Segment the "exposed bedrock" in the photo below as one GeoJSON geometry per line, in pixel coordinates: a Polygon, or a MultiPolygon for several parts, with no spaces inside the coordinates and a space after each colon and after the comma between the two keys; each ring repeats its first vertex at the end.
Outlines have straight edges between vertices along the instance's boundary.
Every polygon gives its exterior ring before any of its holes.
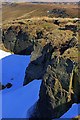
{"type": "Polygon", "coordinates": [[[64,44],[61,45],[60,52],[61,55],[68,49],[73,47],[77,45],[77,41],[78,41],[74,36],[72,39],[64,44]]]}
{"type": "Polygon", "coordinates": [[[27,54],[25,55],[31,54],[31,53],[33,50],[33,44],[34,40],[30,39],[29,32],[28,34],[27,30],[28,29],[26,25],[25,28],[21,28],[20,26],[14,26],[16,27],[12,26],[10,27],[5,31],[4,29],[3,34],[3,40],[2,38],[5,48],[6,48],[12,52],[14,52],[16,54],[27,54]]]}
{"type": "MultiPolygon", "coordinates": [[[[30,30],[27,25],[22,26],[16,25],[17,26],[12,26],[5,30],[3,30],[3,42],[5,47],[16,54],[30,55],[31,53],[31,58],[30,63],[26,69],[25,74],[24,82],[23,85],[26,85],[32,81],[36,79],[38,79],[36,80],[42,79],[42,83],[40,89],[39,95],[39,99],[36,104],[35,108],[32,114],[31,113],[31,118],[46,118],[50,119],[54,118],[58,118],[64,114],[71,106],[74,103],[80,103],[80,83],[79,72],[78,57],[77,53],[78,53],[79,44],[77,36],[66,36],[68,35],[64,32],[60,31],[59,30],[50,32],[50,33],[46,31],[41,29],[37,31],[36,30],[34,31],[35,33],[30,34],[30,30]],[[60,37],[57,37],[57,33],[58,35],[60,37]]],[[[5,86],[1,85],[1,89],[3,86],[3,90],[5,86]]],[[[69,32],[71,31],[66,31],[69,32]]]]}
{"type": "Polygon", "coordinates": [[[55,56],[53,57],[52,55],[54,51],[57,52],[54,49],[56,48],[52,46],[51,43],[48,44],[42,48],[38,43],[34,48],[34,50],[31,55],[31,61],[29,65],[26,70],[24,82],[24,85],[28,84],[30,82],[35,79],[42,79],[42,83],[40,89],[39,95],[39,99],[37,103],[34,111],[31,115],[31,118],[46,118],[50,119],[54,118],[58,118],[64,114],[71,106],[74,103],[80,103],[80,86],[79,69],[78,63],[76,63],[69,59],[70,58],[65,59],[60,56],[55,56]]]}
{"type": "Polygon", "coordinates": [[[34,50],[31,55],[31,61],[26,70],[25,78],[24,83],[24,85],[28,84],[30,82],[35,79],[42,79],[46,70],[47,67],[50,62],[52,54],[54,50],[54,49],[50,43],[48,44],[45,46],[44,45],[44,49],[40,44],[38,44],[34,46],[34,50]]]}
{"type": "MultiPolygon", "coordinates": [[[[5,47],[8,50],[16,54],[29,55],[31,54],[34,49],[34,44],[41,43],[41,45],[42,47],[46,45],[50,42],[51,42],[53,47],[55,47],[60,55],[65,54],[65,52],[69,49],[73,48],[73,52],[75,52],[75,48],[77,53],[78,50],[77,49],[79,43],[78,40],[78,32],[76,29],[75,33],[70,29],[67,28],[67,30],[62,27],[62,29],[60,25],[58,26],[54,24],[59,24],[56,22],[61,22],[56,20],[55,19],[55,23],[46,21],[39,21],[39,23],[35,22],[35,25],[33,20],[30,24],[28,23],[23,24],[20,22],[18,22],[14,24],[12,23],[5,26],[6,25],[3,25],[2,34],[2,40],[5,47]],[[36,25],[39,24],[39,26],[36,25]]],[[[69,54],[71,55],[67,54],[72,58],[74,53],[69,54]]],[[[74,27],[76,26],[74,25],[73,25],[74,27]]],[[[71,28],[70,25],[69,27],[71,28]]]]}
{"type": "Polygon", "coordinates": [[[37,103],[36,107],[33,114],[32,113],[31,117],[44,118],[58,118],[62,116],[65,112],[67,112],[73,103],[79,103],[80,101],[80,81],[78,77],[78,75],[75,70],[72,69],[74,69],[73,66],[74,66],[72,61],[68,60],[69,59],[65,60],[61,58],[60,57],[59,62],[57,58],[56,57],[56,62],[55,64],[55,59],[53,59],[51,64],[49,65],[48,66],[45,74],[44,75],[43,80],[42,78],[42,83],[40,88],[39,99],[37,103]]]}

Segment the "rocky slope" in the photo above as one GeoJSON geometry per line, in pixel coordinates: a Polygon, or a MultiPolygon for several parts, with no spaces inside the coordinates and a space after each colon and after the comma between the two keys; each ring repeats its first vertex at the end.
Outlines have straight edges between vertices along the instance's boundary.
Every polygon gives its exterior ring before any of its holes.
{"type": "Polygon", "coordinates": [[[11,26],[6,30],[8,31],[3,31],[3,40],[2,38],[5,48],[6,48],[12,52],[16,53],[17,54],[24,54],[22,53],[26,54],[31,54],[31,53],[33,50],[33,44],[29,39],[29,33],[27,31],[27,26],[24,27],[24,25],[22,29],[21,26],[11,26]],[[27,53],[26,52],[27,50],[27,53]]]}
{"type": "Polygon", "coordinates": [[[74,19],[67,19],[69,20],[64,19],[60,19],[46,18],[48,19],[43,18],[39,18],[37,19],[28,19],[16,21],[3,26],[3,43],[5,47],[16,54],[31,54],[31,59],[30,63],[26,69],[24,81],[23,85],[26,85],[35,79],[42,79],[42,83],[40,88],[39,99],[35,107],[34,111],[31,115],[31,118],[46,118],[50,119],[54,118],[58,118],[62,115],[70,108],[73,103],[80,103],[80,93],[79,95],[80,88],[80,84],[79,69],[80,71],[79,64],[79,59],[78,55],[79,49],[79,43],[78,41],[80,28],[78,24],[80,21],[78,21],[74,19]]]}
{"type": "Polygon", "coordinates": [[[64,54],[62,55],[65,57],[67,56],[74,60],[75,58],[77,61],[77,57],[78,58],[76,53],[78,52],[78,33],[80,29],[79,25],[78,27],[78,22],[80,22],[74,19],[67,19],[67,21],[65,17],[65,19],[59,18],[61,19],[53,18],[48,18],[42,17],[44,18],[29,19],[19,20],[11,22],[7,24],[3,24],[3,40],[2,38],[5,47],[9,50],[15,53],[16,54],[31,54],[31,53],[33,50],[34,44],[41,43],[42,46],[44,46],[50,42],[51,42],[53,47],[55,47],[55,54],[60,55],[64,54]],[[73,52],[73,53],[71,52],[72,50],[73,52]],[[74,54],[74,58],[73,56],[74,54]]]}
{"type": "Polygon", "coordinates": [[[54,52],[54,48],[52,47],[51,43],[48,43],[42,50],[41,47],[42,46],[38,45],[35,48],[35,49],[32,54],[31,58],[31,62],[28,67],[27,66],[26,73],[24,83],[24,85],[28,84],[30,82],[35,79],[42,79],[42,83],[40,89],[39,99],[36,106],[33,114],[31,114],[31,117],[34,118],[50,118],[50,119],[54,118],[58,118],[62,115],[70,108],[73,103],[79,103],[80,101],[80,92],[79,94],[80,88],[80,80],[78,70],[79,70],[78,65],[78,64],[70,60],[69,58],[65,59],[60,56],[54,56],[53,58],[52,53],[54,52]]]}

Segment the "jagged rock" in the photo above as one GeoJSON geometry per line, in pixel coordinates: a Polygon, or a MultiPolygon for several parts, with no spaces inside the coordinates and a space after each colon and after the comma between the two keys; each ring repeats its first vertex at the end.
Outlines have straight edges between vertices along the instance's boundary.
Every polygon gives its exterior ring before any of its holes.
{"type": "Polygon", "coordinates": [[[79,92],[80,88],[80,82],[78,77],[76,73],[75,74],[74,66],[77,66],[69,59],[64,60],[63,58],[56,58],[58,57],[54,58],[51,62],[50,65],[48,65],[46,72],[44,75],[42,83],[40,89],[39,99],[37,103],[36,107],[34,111],[31,115],[32,118],[47,118],[51,119],[54,118],[58,118],[64,114],[64,113],[68,111],[68,110],[71,106],[73,103],[77,103],[80,102],[79,98],[80,98],[79,92]]]}
{"type": "Polygon", "coordinates": [[[12,26],[10,27],[6,30],[6,32],[3,31],[3,38],[2,36],[3,40],[2,39],[3,42],[5,47],[9,50],[15,53],[16,54],[31,54],[31,53],[33,50],[33,42],[29,39],[29,35],[27,31],[28,28],[26,26],[24,29],[19,26],[15,27],[12,26]]]}
{"type": "Polygon", "coordinates": [[[78,41],[76,37],[73,37],[72,39],[64,44],[61,45],[60,49],[60,53],[61,55],[68,49],[75,46],[76,45],[78,41]]]}
{"type": "MultiPolygon", "coordinates": [[[[30,82],[35,79],[42,79],[42,83],[40,88],[39,99],[33,113],[31,114],[31,118],[45,118],[47,119],[58,118],[64,114],[70,108],[73,103],[79,103],[80,101],[80,93],[79,95],[80,87],[80,81],[78,71],[78,64],[74,62],[69,59],[65,59],[61,57],[54,56],[54,58],[52,58],[52,55],[54,51],[54,47],[52,47],[51,42],[44,47],[43,48],[39,45],[38,44],[36,45],[33,53],[32,54],[31,58],[31,62],[28,67],[27,67],[24,81],[24,85],[28,84],[30,82]]],[[[72,43],[70,46],[74,45],[73,44],[73,41],[72,43]]]]}
{"type": "Polygon", "coordinates": [[[31,55],[31,61],[28,67],[27,67],[25,76],[24,85],[28,84],[30,82],[35,79],[42,79],[43,76],[45,72],[46,68],[49,63],[50,62],[53,51],[53,48],[51,44],[49,44],[51,43],[47,44],[43,49],[40,44],[37,44],[34,48],[34,50],[31,55]]]}
{"type": "Polygon", "coordinates": [[[77,25],[71,24],[67,24],[69,25],[65,25],[65,29],[67,30],[71,30],[75,32],[78,30],[77,25]]]}

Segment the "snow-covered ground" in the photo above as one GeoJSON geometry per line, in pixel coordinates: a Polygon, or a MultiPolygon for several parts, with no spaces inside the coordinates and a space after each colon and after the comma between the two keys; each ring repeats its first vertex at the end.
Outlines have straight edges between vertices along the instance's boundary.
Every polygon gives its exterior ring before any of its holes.
{"type": "Polygon", "coordinates": [[[24,56],[16,55],[12,54],[14,55],[10,55],[2,59],[2,82],[5,86],[8,82],[12,84],[12,85],[11,89],[5,89],[3,92],[3,93],[9,91],[11,92],[13,89],[17,89],[23,85],[24,78],[25,74],[26,67],[28,66],[30,60],[30,56],[24,56]]]}
{"type": "MultiPolygon", "coordinates": [[[[0,92],[0,117],[1,119],[1,116],[5,118],[24,118],[28,117],[27,112],[36,102],[38,99],[39,95],[39,91],[41,83],[41,80],[35,80],[27,85],[23,87],[24,76],[25,74],[25,70],[28,65],[30,61],[30,56],[13,55],[10,54],[12,53],[3,52],[5,51],[0,50],[0,66],[3,66],[1,67],[0,68],[0,80],[5,86],[9,81],[12,85],[12,87],[8,89],[7,88],[2,91],[4,92],[0,92]],[[2,111],[2,115],[1,113],[2,111]],[[1,98],[2,96],[2,99],[1,98]],[[2,103],[1,101],[2,100],[2,103]]],[[[77,116],[79,113],[80,115],[80,103],[79,105],[75,104],[73,104],[69,111],[64,114],[61,118],[71,118],[77,116]]]]}
{"type": "Polygon", "coordinates": [[[6,52],[2,50],[0,50],[0,59],[1,59],[7,56],[11,55],[11,53],[10,52],[6,52]]]}
{"type": "Polygon", "coordinates": [[[40,87],[41,81],[38,81],[36,80],[31,83],[24,87],[22,87],[9,93],[5,94],[3,94],[2,99],[3,99],[2,102],[2,109],[3,107],[2,112],[2,116],[5,118],[24,118],[28,117],[27,114],[28,109],[38,100],[38,96],[40,87]]]}
{"type": "MultiPolygon", "coordinates": [[[[6,55],[0,54],[0,58],[3,58],[0,60],[0,64],[2,64],[2,81],[0,78],[0,83],[1,81],[3,85],[7,85],[5,84],[10,83],[12,84],[12,87],[8,89],[7,88],[2,91],[4,92],[0,92],[0,99],[2,96],[2,103],[1,102],[0,100],[0,104],[2,104],[2,112],[2,117],[7,118],[22,118],[27,117],[26,114],[27,116],[27,111],[38,99],[39,92],[41,81],[42,80],[36,80],[32,82],[26,86],[23,87],[23,83],[25,74],[25,70],[28,65],[30,61],[30,56],[26,56],[14,55],[15,54],[9,55],[9,52],[8,54],[3,51],[3,53],[6,55]],[[5,56],[7,57],[2,57],[5,56]]],[[[1,112],[0,110],[0,114],[1,116],[1,112]]]]}

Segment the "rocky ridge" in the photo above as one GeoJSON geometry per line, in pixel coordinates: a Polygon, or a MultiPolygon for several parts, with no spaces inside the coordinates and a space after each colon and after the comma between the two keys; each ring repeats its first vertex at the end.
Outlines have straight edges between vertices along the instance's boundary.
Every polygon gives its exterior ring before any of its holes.
{"type": "Polygon", "coordinates": [[[59,55],[63,54],[64,57],[70,56],[68,57],[72,59],[73,60],[78,59],[78,57],[76,53],[78,52],[78,47],[79,49],[78,42],[78,33],[80,29],[78,25],[78,21],[74,19],[66,20],[66,17],[64,20],[62,19],[59,20],[55,18],[56,19],[50,18],[41,18],[37,19],[29,19],[13,21],[14,22],[8,23],[6,26],[5,24],[3,25],[2,40],[5,47],[6,48],[12,52],[16,54],[22,54],[27,55],[31,54],[31,53],[34,49],[34,44],[41,43],[42,47],[51,42],[53,47],[55,47],[54,51],[55,50],[56,51],[55,54],[59,55]],[[73,51],[73,52],[70,53],[72,47],[73,51]],[[74,59],[73,54],[76,54],[74,59]],[[66,55],[65,53],[66,51],[66,55]],[[72,22],[69,22],[70,21],[72,22]]]}
{"type": "Polygon", "coordinates": [[[24,54],[28,55],[31,54],[31,59],[30,63],[26,69],[25,74],[24,82],[23,85],[26,85],[35,79],[40,80],[38,79],[42,79],[42,83],[40,88],[39,99],[36,104],[34,111],[31,115],[31,118],[46,118],[50,119],[54,118],[58,118],[62,115],[70,108],[73,103],[80,103],[80,93],[79,95],[80,88],[80,84],[79,69],[80,71],[78,60],[79,45],[78,38],[78,33],[80,29],[77,25],[77,22],[74,23],[74,19],[73,22],[71,19],[72,25],[70,22],[67,27],[66,24],[70,21],[58,21],[51,19],[44,19],[40,20],[27,20],[26,23],[19,20],[16,24],[8,25],[8,28],[4,27],[3,32],[3,43],[5,47],[16,54],[24,54]]]}
{"type": "Polygon", "coordinates": [[[42,83],[40,88],[39,99],[36,106],[33,114],[31,114],[31,117],[34,118],[50,118],[50,119],[54,118],[58,118],[62,115],[70,108],[73,103],[79,103],[80,101],[80,93],[79,95],[80,87],[80,80],[78,70],[78,63],[71,61],[69,58],[65,59],[64,58],[60,56],[56,56],[52,57],[52,53],[54,52],[54,48],[52,47],[51,43],[49,43],[41,49],[41,46],[39,45],[35,46],[35,50],[32,53],[31,57],[31,61],[28,67],[27,67],[24,81],[24,85],[28,84],[30,82],[35,79],[42,79],[42,83]]]}

